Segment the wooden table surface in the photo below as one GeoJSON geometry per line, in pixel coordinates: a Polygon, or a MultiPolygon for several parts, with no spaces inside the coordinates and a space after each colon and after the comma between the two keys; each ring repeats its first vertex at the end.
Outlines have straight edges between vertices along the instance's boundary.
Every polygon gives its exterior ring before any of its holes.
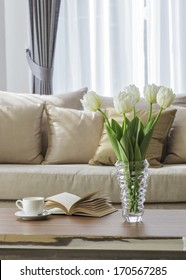
{"type": "MultiPolygon", "coordinates": [[[[123,221],[121,210],[101,218],[96,218],[77,216],[53,215],[44,220],[30,221],[20,219],[15,216],[16,209],[12,209],[0,208],[0,243],[1,259],[4,259],[5,254],[11,254],[10,256],[13,260],[12,254],[16,252],[20,259],[23,253],[24,246],[31,246],[30,250],[35,248],[44,248],[45,257],[48,251],[48,258],[52,258],[51,255],[52,249],[54,254],[58,251],[59,256],[55,258],[62,258],[63,254],[59,253],[59,249],[73,249],[75,253],[79,250],[78,258],[82,258],[82,251],[84,257],[88,258],[88,251],[91,259],[93,256],[89,251],[100,252],[94,256],[98,258],[106,257],[110,258],[124,258],[124,250],[126,254],[126,258],[129,258],[130,254],[135,251],[135,257],[138,252],[141,258],[141,252],[153,251],[157,251],[161,252],[161,257],[168,257],[168,251],[173,252],[172,256],[176,257],[176,251],[178,259],[182,258],[186,259],[186,250],[185,246],[186,232],[186,210],[171,210],[149,209],[145,210],[143,222],[139,223],[128,223],[123,221]],[[22,250],[20,254],[15,249],[22,250]],[[6,250],[3,253],[2,249],[6,250]]],[[[28,253],[28,258],[38,258],[32,250],[32,254],[28,253]]],[[[73,254],[68,251],[66,257],[70,258],[73,254]]],[[[156,255],[150,254],[155,259],[156,255]]],[[[23,258],[27,258],[25,254],[23,258]]]]}
{"type": "Polygon", "coordinates": [[[49,234],[59,236],[71,236],[108,237],[115,237],[144,238],[159,237],[163,238],[174,237],[186,237],[186,210],[169,210],[149,209],[145,210],[143,222],[139,223],[128,223],[123,221],[121,210],[103,217],[101,218],[97,218],[77,216],[53,215],[50,216],[46,219],[33,221],[19,219],[13,214],[18,210],[12,209],[0,208],[0,235],[15,235],[19,234],[24,235],[44,235],[49,234]]]}

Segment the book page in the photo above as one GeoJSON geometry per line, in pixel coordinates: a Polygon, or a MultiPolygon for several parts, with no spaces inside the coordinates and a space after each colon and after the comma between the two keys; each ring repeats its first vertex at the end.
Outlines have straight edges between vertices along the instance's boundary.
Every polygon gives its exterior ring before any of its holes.
{"type": "Polygon", "coordinates": [[[50,202],[54,202],[56,207],[57,204],[60,204],[59,206],[60,207],[60,205],[63,206],[64,206],[63,209],[68,213],[70,209],[76,202],[80,200],[80,197],[76,195],[70,193],[64,192],[59,194],[46,198],[48,199],[46,199],[50,204],[50,202]]]}
{"type": "Polygon", "coordinates": [[[108,197],[104,194],[100,194],[100,196],[96,195],[102,191],[103,190],[99,190],[85,195],[84,197],[80,198],[79,196],[69,193],[66,192],[55,195],[47,198],[46,206],[50,208],[53,214],[59,214],[76,215],[82,215],[87,216],[100,217],[116,211],[116,210],[111,204],[108,197]]]}

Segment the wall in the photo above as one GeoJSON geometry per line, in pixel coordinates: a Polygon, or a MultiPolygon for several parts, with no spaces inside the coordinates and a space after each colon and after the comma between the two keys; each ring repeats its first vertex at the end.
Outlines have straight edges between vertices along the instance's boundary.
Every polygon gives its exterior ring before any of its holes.
{"type": "Polygon", "coordinates": [[[0,90],[4,90],[16,92],[29,92],[30,86],[30,78],[31,74],[27,64],[25,51],[29,41],[28,38],[29,28],[28,5],[28,0],[1,0],[0,7],[0,35],[2,39],[0,45],[0,59],[1,63],[0,70],[1,75],[0,80],[0,90]]]}

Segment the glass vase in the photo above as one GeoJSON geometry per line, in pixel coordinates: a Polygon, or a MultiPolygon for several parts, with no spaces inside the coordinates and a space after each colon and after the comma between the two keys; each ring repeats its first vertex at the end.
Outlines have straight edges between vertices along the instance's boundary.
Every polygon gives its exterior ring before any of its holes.
{"type": "Polygon", "coordinates": [[[148,183],[148,169],[149,165],[147,159],[142,161],[136,161],[127,163],[119,161],[117,161],[115,165],[117,172],[117,178],[118,184],[120,188],[120,194],[122,206],[122,215],[125,221],[132,223],[133,222],[141,222],[143,218],[145,197],[146,192],[148,183]]]}

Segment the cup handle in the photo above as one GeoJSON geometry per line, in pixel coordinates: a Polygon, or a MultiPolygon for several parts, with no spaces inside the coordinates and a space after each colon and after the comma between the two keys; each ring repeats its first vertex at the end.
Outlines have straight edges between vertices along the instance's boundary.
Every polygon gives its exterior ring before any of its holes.
{"type": "Polygon", "coordinates": [[[17,208],[20,208],[18,209],[23,210],[23,205],[22,200],[17,200],[16,203],[17,208]]]}

